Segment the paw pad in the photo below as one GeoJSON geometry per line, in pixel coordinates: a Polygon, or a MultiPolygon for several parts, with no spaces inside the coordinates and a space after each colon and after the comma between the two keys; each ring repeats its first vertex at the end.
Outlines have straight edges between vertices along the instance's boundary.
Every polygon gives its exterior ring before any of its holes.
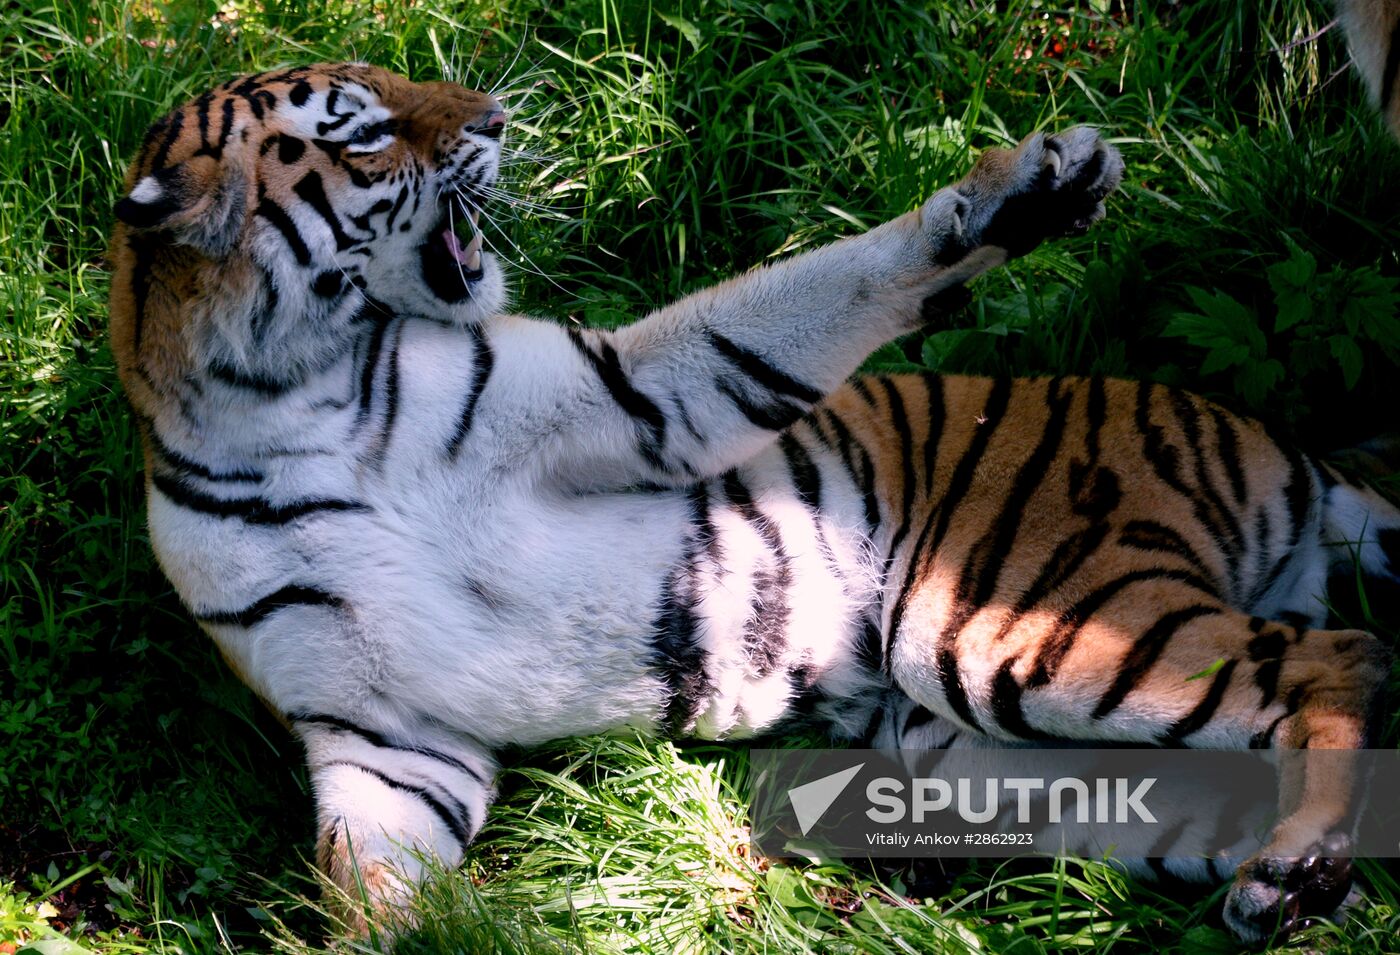
{"type": "Polygon", "coordinates": [[[1326,917],[1335,913],[1345,900],[1352,883],[1352,861],[1347,855],[1351,842],[1345,834],[1333,833],[1323,838],[1301,857],[1292,859],[1260,858],[1252,860],[1241,867],[1226,899],[1224,917],[1231,929],[1244,941],[1257,944],[1272,938],[1284,938],[1313,917],[1326,917]]]}

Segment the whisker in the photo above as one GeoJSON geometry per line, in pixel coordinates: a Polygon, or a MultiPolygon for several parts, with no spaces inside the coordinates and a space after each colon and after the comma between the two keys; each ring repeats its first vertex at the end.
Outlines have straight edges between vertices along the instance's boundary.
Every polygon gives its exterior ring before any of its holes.
{"type": "Polygon", "coordinates": [[[513,257],[504,255],[501,249],[493,242],[486,231],[482,230],[483,241],[493,253],[505,258],[522,271],[537,275],[563,292],[569,292],[551,276],[542,270],[518,243],[511,239],[508,233],[499,229],[493,217],[480,207],[472,204],[470,198],[464,196],[463,200],[468,202],[477,213],[479,217],[492,225],[492,230],[519,256],[519,262],[513,257]]]}
{"type": "Polygon", "coordinates": [[[507,81],[514,81],[508,79],[524,50],[529,33],[528,21],[522,28],[521,39],[517,47],[513,58],[502,74],[502,79],[492,86],[488,93],[493,96],[507,81]]]}

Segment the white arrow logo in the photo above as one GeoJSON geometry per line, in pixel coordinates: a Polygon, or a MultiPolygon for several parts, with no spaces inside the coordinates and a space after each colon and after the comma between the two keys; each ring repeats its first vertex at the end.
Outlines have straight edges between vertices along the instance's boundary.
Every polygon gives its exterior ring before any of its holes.
{"type": "Polygon", "coordinates": [[[789,790],[788,795],[803,836],[813,827],[863,767],[863,763],[789,790]]]}

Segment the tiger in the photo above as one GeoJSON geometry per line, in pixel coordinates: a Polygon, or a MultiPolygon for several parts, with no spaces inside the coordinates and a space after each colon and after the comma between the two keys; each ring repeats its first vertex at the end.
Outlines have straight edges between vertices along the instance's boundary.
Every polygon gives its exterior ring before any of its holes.
{"type": "Polygon", "coordinates": [[[1394,0],[1337,0],[1339,17],[1350,48],[1353,62],[1374,105],[1378,108],[1393,135],[1400,139],[1400,4],[1394,0]]]}
{"type": "MultiPolygon", "coordinates": [[[[365,892],[379,913],[403,913],[429,857],[456,866],[485,821],[501,749],[608,731],[735,741],[815,722],[840,739],[906,747],[1063,742],[1223,748],[1362,748],[1371,738],[1390,651],[1370,632],[1326,629],[1325,578],[1356,559],[1365,572],[1393,580],[1400,569],[1400,512],[1376,492],[1272,436],[1265,426],[1177,388],[1092,377],[1010,379],[853,374],[874,348],[936,322],[972,279],[1052,239],[1090,229],[1123,176],[1123,159],[1096,131],[1081,126],[984,151],[967,176],[881,226],[732,277],[611,331],[512,314],[503,265],[484,242],[480,215],[499,172],[507,114],[497,98],[447,82],[414,82],[370,64],[300,66],[232,79],[155,122],[128,169],[111,241],[110,344],[142,437],[150,543],[178,595],[236,673],[300,739],[314,793],[318,868],[351,899],[365,892]]],[[[1337,902],[1347,863],[1322,864],[1348,783],[1310,777],[1258,856],[1241,861],[1225,902],[1225,919],[1242,939],[1259,940],[1337,902]]]]}

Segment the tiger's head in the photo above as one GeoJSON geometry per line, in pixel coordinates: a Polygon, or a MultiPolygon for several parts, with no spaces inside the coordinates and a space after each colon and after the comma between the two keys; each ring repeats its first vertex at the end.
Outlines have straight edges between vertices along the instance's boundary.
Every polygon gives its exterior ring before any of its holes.
{"type": "Polygon", "coordinates": [[[477,214],[498,174],[505,115],[497,99],[448,82],[415,82],[363,63],[302,67],[231,80],[156,122],[129,170],[113,242],[112,330],[114,350],[129,390],[138,382],[159,392],[172,381],[210,368],[252,384],[285,385],[330,360],[359,325],[379,314],[410,314],[457,324],[475,324],[504,306],[505,285],[500,265],[482,247],[477,214]]]}

